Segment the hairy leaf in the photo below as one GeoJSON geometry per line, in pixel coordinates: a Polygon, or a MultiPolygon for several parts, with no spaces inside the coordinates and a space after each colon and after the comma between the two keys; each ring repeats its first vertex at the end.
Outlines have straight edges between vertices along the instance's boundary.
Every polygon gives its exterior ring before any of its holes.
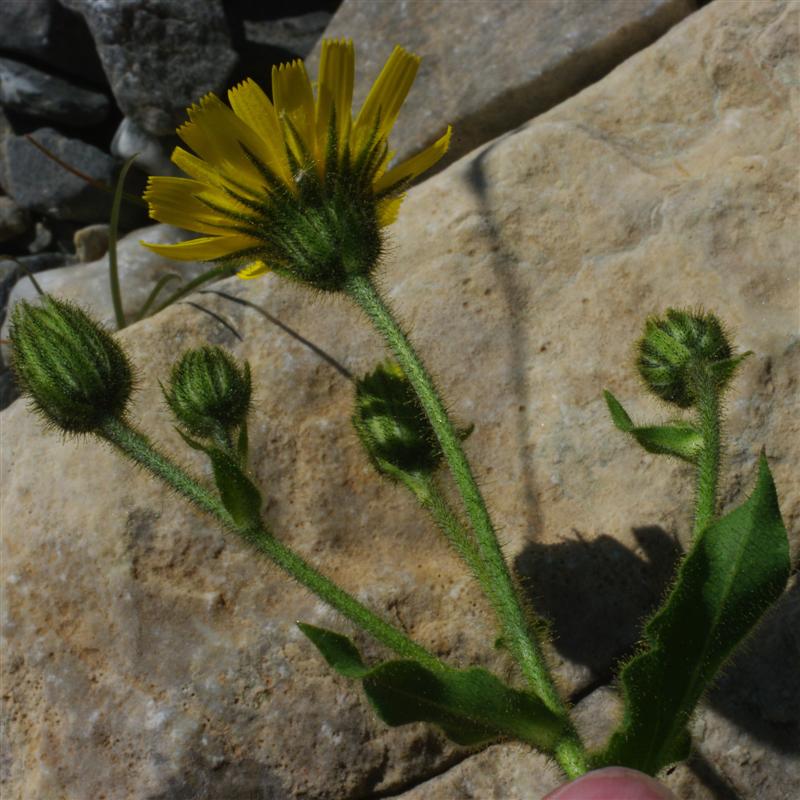
{"type": "Polygon", "coordinates": [[[645,628],[644,649],[627,663],[620,674],[626,710],[620,729],[613,735],[606,750],[596,759],[599,765],[621,765],[654,774],[667,765],[688,756],[689,738],[685,727],[696,705],[724,662],[783,591],[790,571],[787,535],[780,514],[776,492],[765,457],[760,457],[758,481],[752,495],[740,506],[705,529],[682,564],[670,594],[645,628]]]}
{"type": "Polygon", "coordinates": [[[620,403],[608,390],[604,394],[614,425],[621,431],[631,434],[644,449],[651,453],[675,456],[694,464],[703,446],[703,435],[689,422],[676,422],[671,424],[658,426],[635,426],[630,417],[620,403]]]}
{"type": "Polygon", "coordinates": [[[342,675],[360,679],[367,695],[380,718],[389,725],[396,726],[417,722],[428,722],[439,726],[452,741],[464,745],[475,745],[502,738],[514,738],[528,742],[545,751],[551,751],[563,732],[563,722],[537,698],[527,693],[508,687],[486,670],[478,668],[459,670],[447,668],[432,670],[412,660],[389,661],[372,668],[365,667],[355,645],[345,636],[306,624],[300,624],[300,628],[318,648],[328,663],[342,675]]]}
{"type": "Polygon", "coordinates": [[[219,491],[223,504],[238,525],[243,526],[256,525],[260,523],[260,513],[262,501],[261,494],[257,488],[244,473],[237,462],[222,450],[208,446],[205,450],[211,461],[216,484],[219,491]]]}

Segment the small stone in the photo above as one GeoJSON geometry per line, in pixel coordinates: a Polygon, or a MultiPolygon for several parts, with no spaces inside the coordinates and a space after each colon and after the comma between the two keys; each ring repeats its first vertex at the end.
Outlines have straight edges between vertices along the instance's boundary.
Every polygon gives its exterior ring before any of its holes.
{"type": "Polygon", "coordinates": [[[151,134],[144,130],[130,118],[124,117],[115,133],[111,143],[111,153],[121,159],[126,160],[136,154],[136,167],[150,175],[183,175],[170,160],[170,155],[175,146],[180,143],[177,137],[173,135],[160,137],[151,134]]]}
{"type": "Polygon", "coordinates": [[[54,123],[61,123],[76,127],[90,126],[103,121],[109,113],[109,101],[103,94],[81,88],[62,79],[8,58],[0,58],[0,103],[7,108],[29,116],[38,117],[54,123]]]}
{"type": "Polygon", "coordinates": [[[50,227],[40,220],[37,220],[34,227],[34,233],[33,238],[27,243],[27,251],[31,254],[40,254],[52,245],[54,237],[53,232],[50,227]]]}
{"type": "Polygon", "coordinates": [[[0,243],[11,240],[22,234],[28,229],[29,221],[28,214],[15,203],[10,197],[4,196],[0,196],[0,243]]]}
{"type": "Polygon", "coordinates": [[[106,3],[98,0],[61,0],[65,5],[83,15],[90,29],[113,94],[123,113],[146,131],[159,136],[171,134],[185,118],[185,109],[209,91],[221,93],[228,87],[238,57],[232,48],[222,3],[218,0],[130,0],[106,3]]]}
{"type": "Polygon", "coordinates": [[[101,259],[108,251],[109,241],[109,225],[100,223],[80,228],[74,233],[73,240],[78,263],[86,263],[101,259]]]}
{"type": "MultiPolygon", "coordinates": [[[[109,215],[111,203],[110,196],[65,169],[48,157],[23,136],[10,136],[6,141],[8,180],[7,190],[20,207],[60,219],[82,222],[94,222],[109,215]]],[[[41,128],[30,135],[60,159],[89,176],[110,186],[114,184],[115,162],[111,157],[97,148],[80,140],[68,137],[51,128],[41,128]]]]}

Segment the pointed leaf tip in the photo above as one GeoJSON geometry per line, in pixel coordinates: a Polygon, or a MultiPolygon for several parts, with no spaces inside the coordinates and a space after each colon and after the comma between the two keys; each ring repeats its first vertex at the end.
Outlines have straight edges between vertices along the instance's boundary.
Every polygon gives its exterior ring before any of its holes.
{"type": "Polygon", "coordinates": [[[352,641],[344,635],[306,623],[298,622],[297,624],[302,633],[312,642],[329,665],[337,672],[345,677],[360,678],[367,674],[368,670],[365,666],[358,650],[352,641]]]}
{"type": "Polygon", "coordinates": [[[627,433],[631,432],[634,426],[632,420],[623,407],[610,391],[604,389],[604,396],[614,425],[620,430],[627,433]]]}

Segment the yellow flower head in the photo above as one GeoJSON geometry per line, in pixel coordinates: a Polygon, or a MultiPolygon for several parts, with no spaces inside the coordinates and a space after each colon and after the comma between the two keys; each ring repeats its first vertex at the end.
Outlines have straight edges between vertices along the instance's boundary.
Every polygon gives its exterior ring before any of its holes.
{"type": "Polygon", "coordinates": [[[395,221],[403,195],[412,179],[435,164],[447,151],[451,129],[423,152],[389,169],[388,137],[416,74],[420,59],[398,46],[394,49],[354,120],[351,111],[355,62],[352,42],[325,40],[322,44],[316,99],[302,60],[272,68],[272,102],[251,78],[228,91],[229,107],[211,93],[188,110],[189,119],[176,133],[196,154],[177,146],[171,159],[189,178],[151,177],[145,195],[152,218],[206,235],[174,245],[144,244],[155,252],[179,260],[219,261],[240,266],[239,277],[250,278],[272,271],[331,292],[343,289],[350,276],[369,274],[378,263],[383,243],[381,228],[395,221]]]}

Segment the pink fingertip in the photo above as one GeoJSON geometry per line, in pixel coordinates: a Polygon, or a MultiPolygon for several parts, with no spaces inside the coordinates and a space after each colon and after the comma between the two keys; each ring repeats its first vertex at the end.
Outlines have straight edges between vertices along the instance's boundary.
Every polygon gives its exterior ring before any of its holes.
{"type": "Polygon", "coordinates": [[[622,767],[607,767],[582,776],[548,794],[543,800],[677,800],[672,792],[652,778],[638,771],[622,767]]]}

